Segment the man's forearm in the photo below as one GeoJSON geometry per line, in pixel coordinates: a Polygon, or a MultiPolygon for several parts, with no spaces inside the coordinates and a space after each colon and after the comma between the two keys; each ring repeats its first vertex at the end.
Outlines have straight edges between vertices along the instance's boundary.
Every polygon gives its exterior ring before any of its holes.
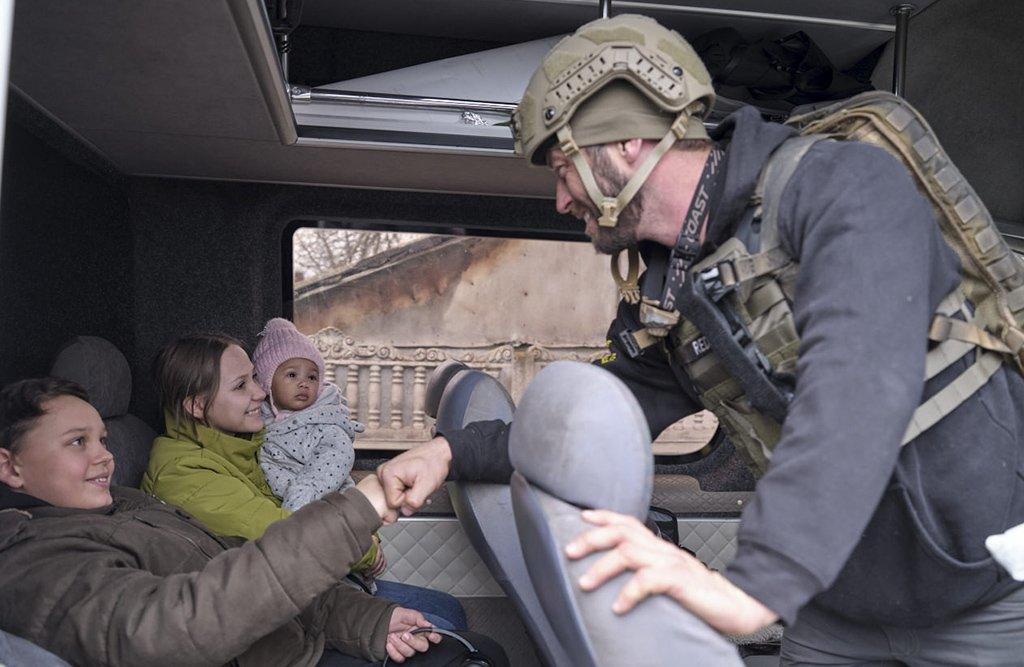
{"type": "Polygon", "coordinates": [[[499,420],[470,423],[466,428],[439,434],[447,440],[451,451],[452,459],[448,479],[464,481],[482,481],[507,483],[513,470],[508,453],[509,431],[510,426],[499,420]]]}

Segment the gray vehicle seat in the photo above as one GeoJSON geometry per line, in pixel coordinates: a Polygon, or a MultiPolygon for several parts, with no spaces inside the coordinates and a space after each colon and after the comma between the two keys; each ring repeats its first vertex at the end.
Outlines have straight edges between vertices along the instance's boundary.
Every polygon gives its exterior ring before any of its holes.
{"type": "Polygon", "coordinates": [[[567,543],[591,527],[580,518],[581,508],[606,508],[645,520],[652,495],[653,463],[650,434],[642,412],[628,388],[608,372],[591,365],[565,361],[552,364],[537,375],[524,394],[511,427],[510,456],[516,471],[512,478],[512,505],[530,579],[559,642],[569,655],[566,663],[582,667],[603,666],[690,664],[711,667],[742,664],[736,646],[665,595],[649,598],[622,617],[610,610],[615,598],[632,573],[624,573],[594,592],[582,592],[575,582],[602,554],[594,554],[579,561],[568,561],[563,550],[567,543]]]}
{"type": "Polygon", "coordinates": [[[0,631],[0,666],[11,667],[69,667],[68,663],[55,655],[22,638],[0,631]]]}
{"type": "MultiPolygon", "coordinates": [[[[516,607],[525,626],[545,663],[553,667],[568,664],[565,652],[559,643],[535,594],[526,569],[512,512],[509,484],[474,482],[453,482],[448,485],[452,504],[469,540],[497,582],[516,607]]],[[[507,423],[511,422],[515,409],[512,399],[497,380],[483,372],[470,369],[460,362],[450,360],[435,369],[428,381],[425,394],[426,414],[436,418],[436,430],[442,432],[459,429],[475,421],[500,419],[507,423]]]]}
{"type": "Polygon", "coordinates": [[[138,488],[148,464],[150,452],[156,433],[140,419],[128,413],[132,389],[131,372],[126,358],[113,344],[102,338],[91,336],[78,336],[67,342],[56,357],[50,371],[50,375],[74,381],[82,385],[88,393],[92,404],[100,414],[108,430],[108,448],[115,457],[113,484],[138,488]]]}

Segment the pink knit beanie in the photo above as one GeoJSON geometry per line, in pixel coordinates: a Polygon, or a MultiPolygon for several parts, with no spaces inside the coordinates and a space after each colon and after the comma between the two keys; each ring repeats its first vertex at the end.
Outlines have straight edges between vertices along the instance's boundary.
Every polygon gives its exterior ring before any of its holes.
{"type": "Polygon", "coordinates": [[[293,358],[307,359],[315,363],[319,372],[320,382],[323,383],[325,374],[325,364],[323,358],[309,338],[297,330],[293,323],[283,318],[272,318],[266,325],[263,331],[259,334],[260,340],[253,354],[253,360],[257,381],[266,393],[270,394],[273,375],[282,363],[293,358]]]}

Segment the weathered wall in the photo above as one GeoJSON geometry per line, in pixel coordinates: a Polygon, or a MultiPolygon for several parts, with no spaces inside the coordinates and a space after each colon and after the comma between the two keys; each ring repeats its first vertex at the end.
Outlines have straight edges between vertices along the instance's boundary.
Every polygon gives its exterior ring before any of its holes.
{"type": "Polygon", "coordinates": [[[352,275],[332,286],[298,298],[295,303],[295,321],[300,330],[311,334],[331,325],[356,340],[397,345],[428,345],[471,346],[516,342],[546,345],[599,346],[614,313],[617,296],[608,268],[608,258],[596,254],[589,244],[516,239],[454,238],[442,245],[415,252],[382,268],[352,275]]]}

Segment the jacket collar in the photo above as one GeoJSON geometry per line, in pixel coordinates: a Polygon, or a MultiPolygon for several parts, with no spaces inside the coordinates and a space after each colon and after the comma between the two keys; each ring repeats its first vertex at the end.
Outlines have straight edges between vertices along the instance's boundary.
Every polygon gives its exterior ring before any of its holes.
{"type": "Polygon", "coordinates": [[[707,238],[717,245],[733,235],[736,227],[749,206],[762,168],[777,147],[797,133],[794,129],[784,125],[763,120],[755,107],[745,106],[730,115],[709,133],[712,139],[727,148],[729,154],[721,198],[710,222],[707,238]]]}
{"type": "Polygon", "coordinates": [[[13,490],[5,484],[0,483],[0,510],[9,509],[21,509],[25,510],[38,507],[48,507],[49,503],[24,493],[17,492],[13,490]]]}
{"type": "Polygon", "coordinates": [[[113,503],[98,508],[86,509],[58,507],[30,495],[13,491],[4,484],[0,483],[0,510],[18,509],[34,517],[58,517],[80,515],[107,515],[140,504],[140,498],[144,495],[140,491],[123,487],[111,486],[111,492],[113,499],[113,503]]]}
{"type": "Polygon", "coordinates": [[[165,414],[165,425],[167,436],[174,439],[190,442],[219,455],[240,469],[247,469],[256,459],[256,451],[262,443],[263,437],[263,430],[255,434],[247,434],[240,436],[229,434],[195,422],[179,424],[175,422],[170,414],[165,414]]]}

